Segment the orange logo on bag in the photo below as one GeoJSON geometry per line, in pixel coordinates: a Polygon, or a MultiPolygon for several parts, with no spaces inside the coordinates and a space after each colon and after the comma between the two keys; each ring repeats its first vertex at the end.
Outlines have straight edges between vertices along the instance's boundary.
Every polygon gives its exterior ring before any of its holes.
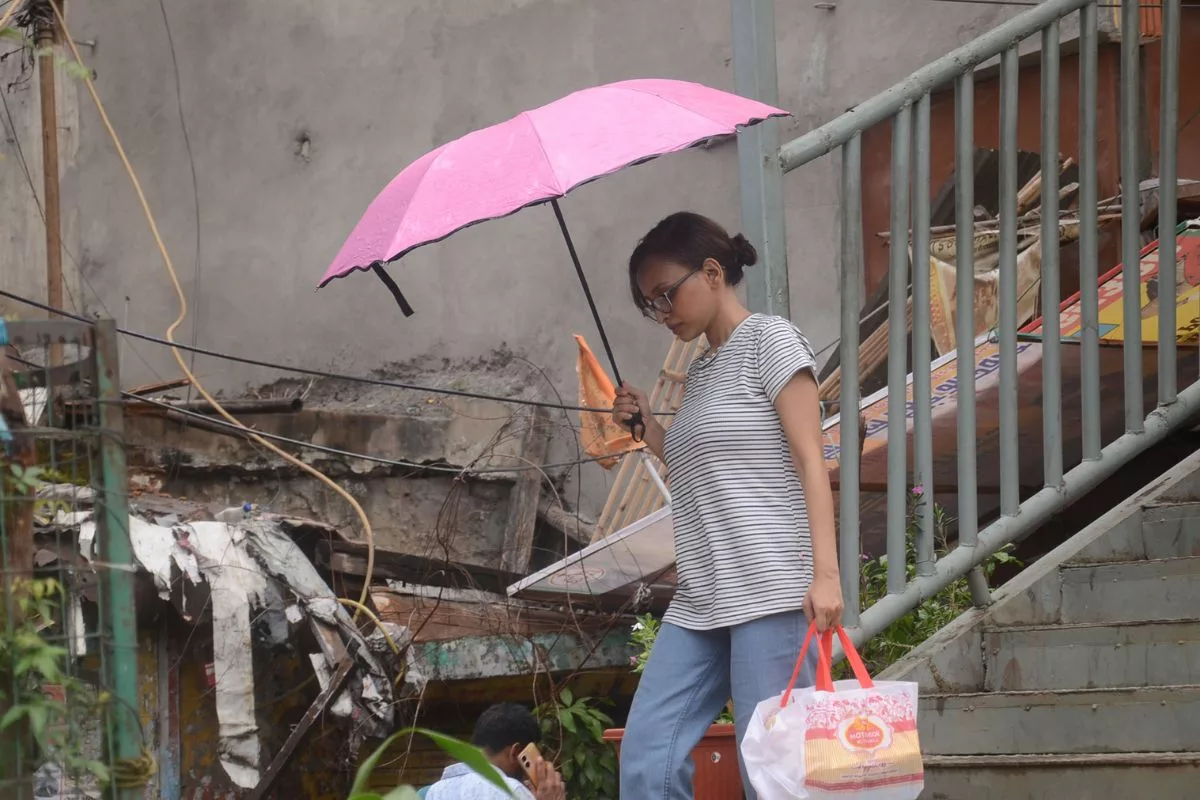
{"type": "Polygon", "coordinates": [[[839,726],[838,737],[848,749],[863,750],[875,750],[888,744],[890,739],[889,730],[883,721],[873,717],[858,716],[845,721],[839,726]]]}

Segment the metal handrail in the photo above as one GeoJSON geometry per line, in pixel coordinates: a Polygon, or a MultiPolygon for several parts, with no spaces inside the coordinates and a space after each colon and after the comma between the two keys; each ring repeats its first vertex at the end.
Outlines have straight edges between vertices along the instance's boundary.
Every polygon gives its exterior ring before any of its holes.
{"type": "MultiPolygon", "coordinates": [[[[930,252],[930,92],[950,84],[954,85],[957,249],[956,341],[970,344],[959,352],[963,366],[975,353],[973,234],[974,184],[974,69],[984,61],[1000,56],[999,239],[999,519],[978,530],[976,399],[974,368],[957,371],[959,543],[941,559],[935,559],[933,536],[933,468],[930,372],[930,270],[912,270],[913,465],[910,482],[906,413],[908,342],[900,332],[891,336],[888,363],[887,596],[861,612],[856,564],[859,558],[859,426],[841,424],[839,529],[846,625],[859,645],[953,582],[967,575],[975,604],[985,605],[991,596],[979,566],[1001,548],[1025,536],[1150,447],[1200,415],[1200,381],[1178,391],[1175,304],[1160,301],[1158,405],[1148,416],[1143,413],[1142,347],[1140,326],[1125,329],[1124,434],[1103,447],[1101,427],[1098,284],[1097,137],[1099,18],[1097,0],[1049,0],[1004,23],[832,121],[782,146],[778,158],[788,172],[838,149],[841,156],[841,409],[860,409],[858,356],[863,254],[862,132],[890,118],[892,129],[891,227],[889,324],[894,332],[904,331],[910,263],[906,246],[911,230],[913,253],[930,252]],[[1042,158],[1042,410],[1043,489],[1021,501],[1018,450],[1017,124],[1020,44],[1040,35],[1042,158]],[[1062,407],[1062,328],[1059,316],[1059,144],[1060,20],[1079,12],[1079,139],[1081,462],[1065,470],[1062,407]],[[917,520],[915,579],[908,580],[906,542],[909,486],[922,485],[926,501],[917,520]]],[[[1181,1],[1163,0],[1160,175],[1160,252],[1176,253],[1176,174],[1181,1]]],[[[1123,0],[1121,16],[1121,176],[1123,186],[1138,186],[1139,62],[1139,0],[1123,0]]],[[[1122,256],[1126,319],[1139,319],[1140,207],[1136,190],[1122,197],[1122,256]]],[[[1160,259],[1160,289],[1165,300],[1176,285],[1176,258],[1160,259]]]]}
{"type": "Polygon", "coordinates": [[[848,141],[852,136],[885,120],[906,105],[912,104],[928,93],[971,71],[980,64],[999,55],[1069,14],[1087,5],[1095,5],[1094,0],[1049,0],[1017,15],[988,32],[911,74],[908,78],[858,105],[831,121],[781,146],[780,157],[784,171],[788,172],[830,152],[848,141]]]}

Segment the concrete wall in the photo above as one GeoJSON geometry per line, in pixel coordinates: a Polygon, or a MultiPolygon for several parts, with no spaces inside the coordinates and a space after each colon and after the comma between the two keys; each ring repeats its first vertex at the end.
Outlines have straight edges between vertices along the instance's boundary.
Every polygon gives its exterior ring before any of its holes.
{"type": "MultiPolygon", "coordinates": [[[[730,0],[605,0],[411,0],[402,3],[281,0],[200,3],[165,0],[179,73],[178,90],[163,16],[155,0],[73,4],[71,26],[97,73],[97,86],[140,176],[191,303],[181,340],[284,362],[357,373],[431,353],[454,359],[480,355],[503,343],[545,369],[560,391],[574,395],[574,331],[599,344],[549,210],[539,208],[467,231],[409,256],[392,270],[418,313],[406,321],[373,276],[357,274],[314,295],[313,286],[368,203],[397,170],[438,144],[579,88],[632,77],[664,76],[733,89],[730,0]],[[198,206],[179,116],[181,102],[196,165],[198,206]]],[[[785,140],[827,120],[1022,9],[918,0],[847,0],[826,4],[777,2],[781,104],[797,113],[784,127],[785,140]]],[[[642,319],[627,297],[624,261],[635,242],[660,216],[688,207],[740,226],[735,146],[730,143],[626,171],[575,193],[563,204],[628,380],[650,384],[669,345],[668,335],[642,319]]],[[[69,245],[82,270],[76,296],[89,312],[111,313],[128,327],[161,334],[176,315],[177,303],[134,196],[86,94],[70,87],[63,102],[77,102],[77,143],[64,160],[63,186],[69,245]]],[[[828,158],[787,177],[786,188],[793,315],[819,349],[834,340],[837,328],[837,165],[828,158]]],[[[0,285],[39,294],[43,285],[38,219],[15,159],[13,133],[6,121],[0,184],[1,234],[0,285]]],[[[33,168],[40,164],[35,80],[8,91],[21,143],[33,168]]],[[[126,384],[175,374],[169,354],[146,344],[126,345],[122,355],[126,384]]],[[[277,377],[261,370],[200,358],[196,369],[215,388],[234,390],[277,377]]],[[[0,66],[4,89],[18,69],[14,58],[0,66]]],[[[528,391],[551,397],[548,387],[531,379],[528,391]]]]}

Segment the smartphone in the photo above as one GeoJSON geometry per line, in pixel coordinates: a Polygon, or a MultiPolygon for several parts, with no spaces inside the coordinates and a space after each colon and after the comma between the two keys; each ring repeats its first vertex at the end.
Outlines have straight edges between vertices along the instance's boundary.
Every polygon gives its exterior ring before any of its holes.
{"type": "Polygon", "coordinates": [[[535,789],[537,788],[537,780],[535,770],[535,766],[543,759],[537,747],[534,743],[529,743],[518,755],[518,761],[535,789]]]}

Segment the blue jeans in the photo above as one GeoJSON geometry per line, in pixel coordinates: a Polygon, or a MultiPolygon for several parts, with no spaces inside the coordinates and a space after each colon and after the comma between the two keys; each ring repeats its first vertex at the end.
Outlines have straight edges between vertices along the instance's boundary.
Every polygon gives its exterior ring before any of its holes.
{"type": "MultiPolygon", "coordinates": [[[[733,697],[737,741],[740,745],[758,702],[781,694],[790,678],[809,623],[800,611],[769,616],[740,625],[708,631],[694,631],[663,623],[638,686],[621,743],[620,790],[621,800],[692,800],[694,767],[691,754],[726,702],[733,697]]],[[[816,646],[809,651],[797,682],[797,688],[815,684],[816,646]]],[[[738,748],[746,800],[758,798],[746,777],[738,748]]]]}

